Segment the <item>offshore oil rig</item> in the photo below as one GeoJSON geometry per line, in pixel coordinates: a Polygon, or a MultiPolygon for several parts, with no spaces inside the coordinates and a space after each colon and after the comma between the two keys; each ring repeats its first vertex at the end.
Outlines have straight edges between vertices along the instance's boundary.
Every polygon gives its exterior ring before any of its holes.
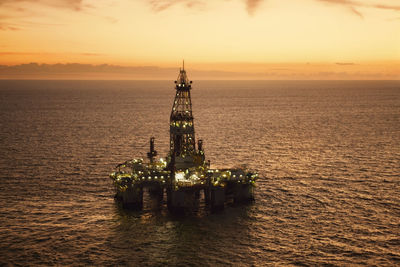
{"type": "Polygon", "coordinates": [[[150,137],[150,150],[147,154],[148,161],[146,162],[142,159],[133,159],[117,165],[115,171],[110,174],[116,189],[115,198],[122,203],[123,207],[138,209],[143,208],[143,191],[146,187],[152,196],[161,202],[166,191],[168,209],[174,213],[179,213],[194,209],[199,203],[200,195],[203,191],[205,204],[213,210],[221,210],[229,199],[236,203],[254,201],[254,187],[258,174],[245,168],[215,169],[210,169],[210,162],[205,160],[205,154],[202,140],[198,140],[196,150],[195,134],[190,91],[192,82],[188,78],[183,64],[183,68],[181,68],[175,84],[176,93],[170,117],[170,150],[166,159],[160,158],[156,160],[157,152],[154,147],[154,137],[150,137]]]}

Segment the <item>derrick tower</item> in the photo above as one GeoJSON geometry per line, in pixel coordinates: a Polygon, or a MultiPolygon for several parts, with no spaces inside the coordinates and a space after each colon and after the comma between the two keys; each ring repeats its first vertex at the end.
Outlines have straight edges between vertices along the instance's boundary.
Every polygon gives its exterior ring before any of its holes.
{"type": "MultiPolygon", "coordinates": [[[[197,160],[200,153],[196,151],[195,140],[195,135],[192,108],[191,97],[190,93],[192,81],[189,81],[184,66],[184,61],[183,63],[183,67],[180,71],[177,79],[175,82],[176,93],[173,104],[170,117],[170,154],[172,163],[178,168],[189,168],[202,163],[197,160]]],[[[201,147],[201,140],[199,143],[201,147]]]]}

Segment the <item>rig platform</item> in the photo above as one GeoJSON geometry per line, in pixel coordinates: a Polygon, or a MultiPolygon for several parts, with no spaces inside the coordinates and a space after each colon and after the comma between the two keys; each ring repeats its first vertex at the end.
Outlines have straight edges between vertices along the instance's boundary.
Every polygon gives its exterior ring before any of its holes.
{"type": "Polygon", "coordinates": [[[192,87],[183,65],[175,84],[176,93],[170,116],[170,151],[165,159],[161,158],[157,159],[157,152],[154,147],[154,137],[150,137],[150,150],[147,154],[148,162],[141,159],[133,159],[117,165],[115,171],[110,174],[116,190],[116,199],[122,203],[123,207],[137,209],[141,209],[143,205],[143,189],[148,188],[151,196],[162,202],[166,191],[168,209],[173,213],[180,213],[193,209],[198,205],[201,191],[203,192],[206,205],[214,211],[223,209],[227,200],[232,200],[236,203],[253,201],[255,182],[258,176],[257,172],[243,168],[215,169],[210,168],[210,162],[205,160],[205,156],[202,140],[198,140],[196,149],[194,125],[190,92],[192,87]]]}

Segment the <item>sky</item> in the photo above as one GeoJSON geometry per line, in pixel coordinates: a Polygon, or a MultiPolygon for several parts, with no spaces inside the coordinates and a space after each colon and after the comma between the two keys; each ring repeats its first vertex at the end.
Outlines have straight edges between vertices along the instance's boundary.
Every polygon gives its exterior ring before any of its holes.
{"type": "Polygon", "coordinates": [[[193,70],[200,79],[214,78],[263,79],[400,79],[400,0],[202,0],[0,0],[0,71],[0,78],[37,77],[49,76],[54,78],[97,77],[95,73],[108,73],[101,77],[144,79],[156,76],[166,78],[169,69],[179,68],[184,58],[188,69],[193,70]],[[107,66],[106,71],[97,65],[107,66]]]}

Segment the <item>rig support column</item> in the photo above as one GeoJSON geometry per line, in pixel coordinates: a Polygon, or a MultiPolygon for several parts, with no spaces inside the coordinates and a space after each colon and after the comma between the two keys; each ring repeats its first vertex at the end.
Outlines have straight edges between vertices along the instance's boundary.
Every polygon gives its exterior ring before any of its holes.
{"type": "Polygon", "coordinates": [[[237,203],[249,202],[254,200],[254,195],[253,191],[254,187],[250,184],[247,183],[243,184],[240,183],[236,184],[233,190],[234,198],[234,202],[237,203]]]}
{"type": "Polygon", "coordinates": [[[122,201],[123,207],[134,209],[142,209],[143,207],[143,189],[141,186],[135,185],[131,185],[123,192],[122,193],[122,201]]]}
{"type": "Polygon", "coordinates": [[[210,188],[211,202],[211,208],[213,211],[222,210],[224,209],[225,197],[225,188],[223,187],[217,186],[213,186],[210,188]]]}
{"type": "Polygon", "coordinates": [[[162,186],[160,185],[162,184],[155,184],[148,188],[149,194],[153,197],[155,197],[158,201],[162,201],[163,199],[164,191],[162,186]]]}
{"type": "Polygon", "coordinates": [[[197,191],[191,188],[180,188],[176,190],[172,189],[168,190],[167,194],[168,202],[167,200],[168,206],[168,208],[171,212],[176,214],[183,213],[187,210],[192,210],[198,206],[198,198],[196,197],[196,193],[197,191]]]}

